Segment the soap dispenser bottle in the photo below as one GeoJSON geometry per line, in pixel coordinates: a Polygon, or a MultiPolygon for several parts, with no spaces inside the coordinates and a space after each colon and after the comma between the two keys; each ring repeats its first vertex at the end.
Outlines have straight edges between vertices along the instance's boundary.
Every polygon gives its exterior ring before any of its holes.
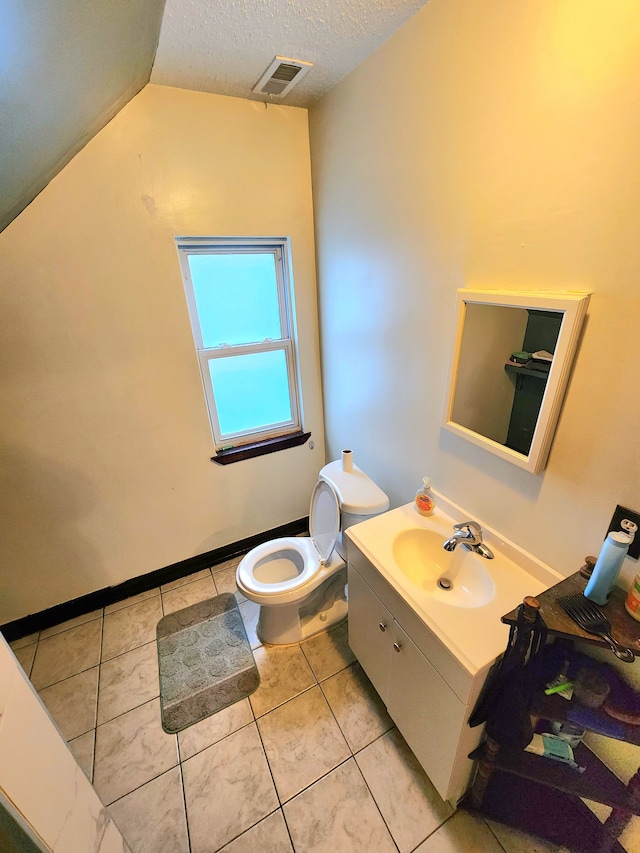
{"type": "Polygon", "coordinates": [[[584,596],[599,605],[606,605],[623,563],[633,536],[621,531],[619,532],[610,532],[605,540],[590,578],[585,589],[584,596]]]}
{"type": "Polygon", "coordinates": [[[415,506],[418,513],[424,516],[430,516],[433,514],[435,507],[435,499],[431,490],[429,477],[425,476],[423,479],[423,486],[417,491],[415,499],[415,506]]]}

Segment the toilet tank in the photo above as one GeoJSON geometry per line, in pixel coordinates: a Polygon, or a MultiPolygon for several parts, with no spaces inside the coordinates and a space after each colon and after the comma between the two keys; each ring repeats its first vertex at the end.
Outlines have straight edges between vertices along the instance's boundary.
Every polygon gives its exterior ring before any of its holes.
{"type": "Polygon", "coordinates": [[[340,506],[340,530],[336,545],[336,549],[342,558],[346,560],[346,544],[343,544],[343,533],[349,527],[388,510],[389,506],[389,500],[387,496],[356,464],[352,463],[351,470],[344,470],[342,460],[337,460],[324,466],[319,473],[319,478],[329,483],[336,493],[340,506]]]}

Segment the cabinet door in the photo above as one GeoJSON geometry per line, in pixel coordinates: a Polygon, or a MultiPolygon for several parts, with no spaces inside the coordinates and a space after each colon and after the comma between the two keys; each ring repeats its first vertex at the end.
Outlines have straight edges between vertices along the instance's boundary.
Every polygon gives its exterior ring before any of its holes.
{"type": "Polygon", "coordinates": [[[371,590],[353,567],[349,565],[348,573],[349,635],[349,645],[383,701],[387,704],[389,675],[393,638],[393,617],[371,590]]]}
{"type": "Polygon", "coordinates": [[[460,734],[464,723],[465,707],[397,622],[393,622],[393,649],[389,684],[388,711],[413,752],[443,799],[448,799],[453,793],[450,789],[460,734]]]}

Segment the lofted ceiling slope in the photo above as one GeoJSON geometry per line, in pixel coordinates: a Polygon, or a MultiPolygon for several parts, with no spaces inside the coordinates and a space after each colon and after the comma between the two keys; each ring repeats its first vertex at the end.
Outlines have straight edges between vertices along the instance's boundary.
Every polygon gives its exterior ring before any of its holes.
{"type": "Polygon", "coordinates": [[[164,0],[0,0],[0,231],[25,208],[68,161],[148,82],[159,36],[164,0]]]}
{"type": "Polygon", "coordinates": [[[314,67],[282,103],[307,108],[360,63],[424,5],[427,0],[165,0],[147,0],[0,0],[0,231],[27,206],[65,164],[148,82],[219,94],[268,100],[268,96],[252,94],[251,89],[275,55],[310,61],[314,67]]]}

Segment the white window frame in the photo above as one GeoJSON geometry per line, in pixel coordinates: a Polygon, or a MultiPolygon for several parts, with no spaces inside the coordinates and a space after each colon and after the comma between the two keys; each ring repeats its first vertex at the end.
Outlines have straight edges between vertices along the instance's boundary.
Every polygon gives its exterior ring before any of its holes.
{"type": "Polygon", "coordinates": [[[217,450],[240,446],[296,433],[302,430],[301,390],[298,366],[289,238],[245,237],[177,237],[176,243],[187,303],[214,443],[217,450]],[[281,330],[282,337],[237,345],[222,344],[216,347],[204,347],[200,323],[188,261],[189,255],[202,254],[264,254],[270,252],[274,255],[281,330]],[[291,409],[291,419],[263,428],[223,434],[221,430],[209,368],[209,361],[218,358],[277,350],[285,352],[291,409]]]}

